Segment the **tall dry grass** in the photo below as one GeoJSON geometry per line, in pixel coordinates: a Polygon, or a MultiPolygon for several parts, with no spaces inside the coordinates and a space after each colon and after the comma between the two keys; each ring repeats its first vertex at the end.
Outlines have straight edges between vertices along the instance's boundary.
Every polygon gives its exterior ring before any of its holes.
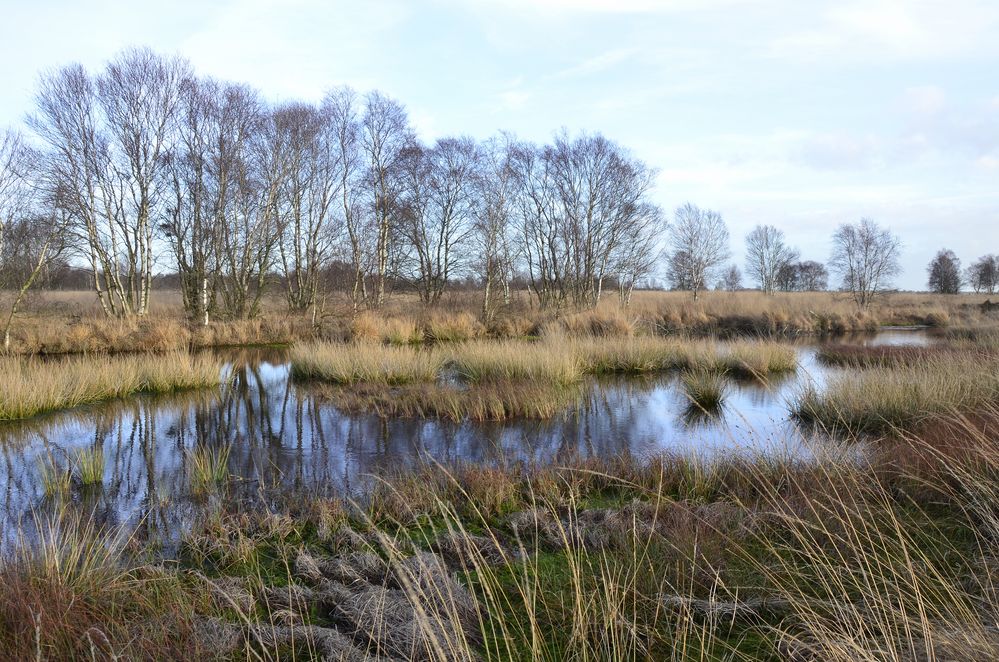
{"type": "Polygon", "coordinates": [[[392,385],[434,381],[445,363],[445,357],[440,351],[406,347],[383,346],[364,344],[317,343],[294,347],[290,357],[292,373],[295,378],[320,380],[338,384],[353,384],[362,383],[392,385]]]}
{"type": "Polygon", "coordinates": [[[222,364],[217,359],[183,353],[119,357],[93,356],[47,361],[34,359],[0,358],[0,420],[6,421],[26,418],[46,412],[100,402],[140,393],[163,393],[218,385],[222,378],[222,364]]]}
{"type": "Polygon", "coordinates": [[[780,293],[770,297],[758,292],[706,292],[695,302],[685,292],[635,292],[632,305],[623,309],[614,297],[604,297],[595,309],[582,311],[555,311],[536,308],[527,292],[514,292],[512,300],[484,325],[479,319],[482,293],[467,291],[449,293],[440,306],[426,307],[409,293],[395,294],[379,309],[356,312],[344,293],[331,293],[321,315],[314,321],[311,315],[288,314],[280,297],[266,297],[260,318],[252,320],[213,320],[207,328],[187,322],[175,291],[154,292],[154,314],[138,320],[108,320],[102,317],[92,292],[37,292],[30,309],[15,322],[12,351],[19,354],[107,351],[129,352],[162,351],[215,346],[282,344],[328,338],[405,345],[426,342],[454,342],[482,338],[522,338],[527,336],[616,337],[651,335],[790,337],[872,331],[883,325],[912,325],[982,327],[994,320],[994,313],[983,312],[980,306],[986,295],[944,295],[901,293],[881,297],[868,310],[860,310],[844,293],[780,293]]]}
{"type": "Polygon", "coordinates": [[[803,421],[815,422],[831,430],[845,430],[850,432],[883,433],[896,428],[910,428],[935,415],[968,412],[999,402],[999,362],[992,356],[965,353],[937,356],[915,364],[873,368],[831,377],[821,391],[813,387],[806,388],[794,404],[794,414],[803,421]]]}

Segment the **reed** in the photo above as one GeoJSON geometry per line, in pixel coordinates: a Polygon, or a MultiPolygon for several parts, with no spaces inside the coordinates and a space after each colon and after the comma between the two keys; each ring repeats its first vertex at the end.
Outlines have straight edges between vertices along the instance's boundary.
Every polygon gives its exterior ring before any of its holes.
{"type": "Polygon", "coordinates": [[[103,449],[98,447],[88,449],[82,449],[77,452],[74,461],[75,473],[81,484],[85,487],[91,487],[103,484],[105,461],[103,449]]]}
{"type": "Polygon", "coordinates": [[[817,423],[831,430],[843,430],[854,433],[885,433],[897,428],[911,428],[932,416],[953,412],[965,413],[999,401],[999,363],[994,359],[980,358],[974,355],[939,357],[916,364],[891,368],[875,368],[833,377],[821,392],[811,387],[802,392],[793,406],[793,413],[801,420],[817,423]]]}
{"type": "Polygon", "coordinates": [[[681,373],[680,380],[686,394],[692,405],[706,412],[711,412],[719,409],[725,397],[726,384],[724,375],[716,372],[711,372],[704,370],[688,370],[681,373]]]}
{"type": "Polygon", "coordinates": [[[684,341],[651,337],[580,339],[558,345],[552,342],[548,346],[559,351],[570,351],[579,356],[586,372],[594,374],[637,374],[706,366],[713,361],[713,348],[709,343],[684,341]]]}
{"type": "Polygon", "coordinates": [[[468,420],[479,422],[507,420],[517,418],[547,420],[570,410],[581,399],[581,390],[576,385],[558,386],[542,384],[501,381],[481,383],[471,388],[440,384],[407,384],[388,390],[376,384],[358,384],[349,388],[330,386],[320,391],[324,398],[345,411],[374,413],[383,417],[440,418],[457,422],[468,420]]]}
{"type": "Polygon", "coordinates": [[[368,344],[315,343],[294,348],[290,358],[293,376],[300,379],[313,379],[339,384],[369,383],[391,385],[434,381],[444,364],[444,356],[440,351],[403,347],[386,347],[368,344]]]}
{"type": "Polygon", "coordinates": [[[453,348],[450,355],[450,361],[460,376],[470,382],[528,381],[534,384],[544,384],[562,387],[576,383],[582,378],[582,368],[573,351],[550,344],[512,341],[484,343],[467,343],[453,348]]]}
{"type": "Polygon", "coordinates": [[[219,385],[222,377],[222,364],[215,359],[179,353],[160,355],[115,357],[104,356],[73,358],[55,361],[10,358],[0,359],[0,420],[13,420],[27,418],[46,412],[100,402],[141,393],[161,393],[219,385]]]}
{"type": "Polygon", "coordinates": [[[769,375],[790,373],[797,369],[797,356],[792,346],[766,341],[739,341],[725,345],[716,362],[716,369],[722,370],[734,375],[759,378],[763,378],[769,375]]]}
{"type": "Polygon", "coordinates": [[[70,492],[72,481],[72,472],[52,456],[49,455],[39,461],[39,476],[45,496],[49,498],[59,498],[67,496],[70,492]]]}
{"type": "Polygon", "coordinates": [[[817,353],[818,360],[827,365],[859,368],[911,366],[954,353],[954,348],[941,346],[937,347],[899,346],[888,345],[871,346],[832,344],[820,347],[817,353]]]}
{"type": "Polygon", "coordinates": [[[231,446],[227,444],[218,449],[205,446],[199,446],[187,451],[187,459],[190,488],[193,494],[200,495],[207,493],[217,488],[225,483],[229,477],[228,464],[231,451],[231,446]]]}

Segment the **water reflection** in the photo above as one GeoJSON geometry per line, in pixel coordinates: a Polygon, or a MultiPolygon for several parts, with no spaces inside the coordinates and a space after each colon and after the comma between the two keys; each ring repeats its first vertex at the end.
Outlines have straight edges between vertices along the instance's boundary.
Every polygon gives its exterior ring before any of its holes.
{"type": "MultiPolygon", "coordinates": [[[[545,463],[570,455],[645,455],[665,450],[704,454],[747,451],[761,453],[807,447],[800,432],[788,418],[787,402],[806,381],[821,384],[831,373],[815,362],[813,346],[800,346],[800,370],[794,375],[764,383],[750,380],[731,383],[723,408],[713,415],[693,414],[676,374],[636,379],[594,379],[574,411],[554,420],[475,424],[345,414],[316,397],[311,388],[289,381],[285,353],[269,349],[227,353],[233,379],[216,391],[161,397],[141,397],[0,426],[2,454],[0,540],[5,546],[38,513],[52,507],[40,476],[43,460],[67,466],[81,449],[102,449],[105,463],[103,487],[97,491],[75,489],[71,498],[107,523],[135,526],[145,538],[169,544],[208,505],[188,493],[190,449],[231,447],[228,470],[235,477],[231,490],[236,498],[266,500],[281,494],[363,493],[371,474],[390,467],[411,466],[427,454],[442,462],[508,463],[513,462],[545,463]]],[[[924,334],[894,330],[868,340],[872,342],[923,342],[924,334]]]]}

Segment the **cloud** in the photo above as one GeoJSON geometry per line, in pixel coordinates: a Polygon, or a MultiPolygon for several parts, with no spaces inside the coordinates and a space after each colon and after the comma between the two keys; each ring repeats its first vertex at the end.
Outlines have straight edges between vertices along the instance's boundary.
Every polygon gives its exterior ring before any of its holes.
{"type": "Polygon", "coordinates": [[[602,72],[615,67],[631,58],[640,51],[636,48],[632,47],[608,50],[595,56],[583,60],[575,65],[557,73],[555,77],[580,77],[602,72]]]}
{"type": "Polygon", "coordinates": [[[749,3],[753,0],[483,0],[481,4],[487,6],[498,6],[522,10],[529,10],[542,13],[572,13],[576,14],[587,13],[610,14],[658,14],[680,12],[691,12],[733,5],[749,3]]]}
{"type": "Polygon", "coordinates": [[[867,169],[877,164],[879,160],[879,140],[871,135],[856,136],[846,132],[833,132],[831,133],[818,133],[810,136],[799,146],[796,156],[797,161],[815,169],[847,170],[867,169]]]}
{"type": "Polygon", "coordinates": [[[530,98],[530,94],[523,90],[515,89],[502,92],[498,95],[499,102],[501,107],[507,110],[521,110],[526,106],[530,98]]]}
{"type": "Polygon", "coordinates": [[[838,60],[865,61],[872,59],[930,60],[936,58],[974,57],[999,52],[999,41],[994,37],[999,23],[999,5],[989,0],[954,0],[944,3],[927,0],[855,0],[847,3],[831,3],[820,13],[818,23],[792,30],[772,40],[768,49],[770,56],[806,61],[827,60],[835,56],[838,60]]]}
{"type": "Polygon", "coordinates": [[[938,113],[943,110],[946,105],[946,93],[940,88],[933,85],[927,85],[907,88],[905,91],[906,107],[917,114],[932,115],[938,113]]]}

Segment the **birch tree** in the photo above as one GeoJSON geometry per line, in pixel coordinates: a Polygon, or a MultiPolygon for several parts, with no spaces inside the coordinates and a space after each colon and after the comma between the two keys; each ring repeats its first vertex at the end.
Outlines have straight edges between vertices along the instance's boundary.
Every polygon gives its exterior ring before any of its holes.
{"type": "Polygon", "coordinates": [[[127,50],[109,63],[100,75],[93,77],[79,65],[72,65],[43,78],[37,98],[38,111],[28,123],[50,147],[50,192],[58,191],[58,199],[71,222],[79,250],[93,271],[95,293],[108,316],[144,315],[148,312],[154,262],[153,236],[168,180],[163,177],[164,158],[173,140],[182,85],[191,75],[187,63],[179,58],[164,58],[147,49],[127,50]]]}
{"type": "Polygon", "coordinates": [[[892,280],[900,271],[899,257],[901,244],[897,236],[868,218],[862,218],[859,223],[840,225],[833,237],[833,250],[829,265],[841,280],[841,289],[850,293],[859,307],[868,307],[874,299],[892,284],[892,280]]]}
{"type": "Polygon", "coordinates": [[[373,304],[380,307],[384,300],[392,249],[392,231],[398,208],[399,184],[399,166],[404,150],[413,138],[405,109],[400,103],[378,92],[371,92],[365,98],[365,105],[361,126],[361,144],[367,160],[368,172],[368,186],[376,229],[375,256],[376,283],[373,304]]]}
{"type": "Polygon", "coordinates": [[[729,235],[722,216],[717,212],[709,210],[703,210],[692,204],[688,203],[675,210],[673,223],[670,228],[668,242],[670,250],[669,265],[670,278],[677,289],[685,289],[691,292],[695,301],[700,291],[706,288],[706,284],[714,273],[730,256],[729,245],[729,235]]]}
{"type": "Polygon", "coordinates": [[[746,239],[747,260],[746,265],[746,271],[757,283],[762,291],[767,294],[774,294],[779,287],[779,282],[782,271],[787,269],[799,256],[798,252],[786,244],[784,232],[771,225],[758,225],[749,234],[746,239]]]}

